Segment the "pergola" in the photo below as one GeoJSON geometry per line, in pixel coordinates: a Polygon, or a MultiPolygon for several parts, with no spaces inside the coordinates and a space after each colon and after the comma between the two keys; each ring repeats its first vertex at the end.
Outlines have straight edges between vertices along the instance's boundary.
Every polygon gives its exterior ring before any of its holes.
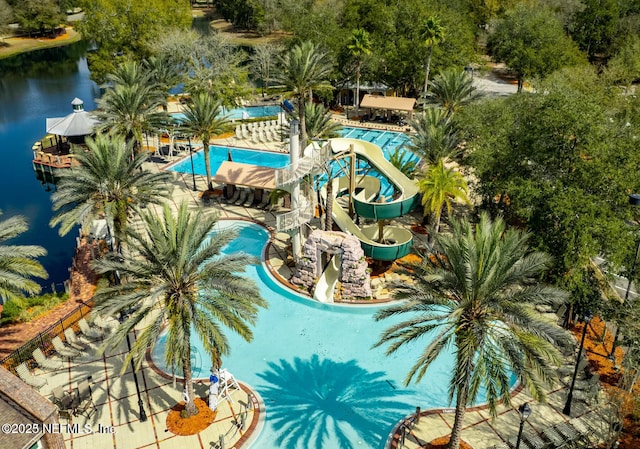
{"type": "Polygon", "coordinates": [[[363,108],[384,110],[388,112],[393,111],[398,111],[407,112],[409,118],[411,118],[417,99],[405,97],[394,97],[373,95],[367,94],[363,98],[360,104],[360,108],[363,108]]]}

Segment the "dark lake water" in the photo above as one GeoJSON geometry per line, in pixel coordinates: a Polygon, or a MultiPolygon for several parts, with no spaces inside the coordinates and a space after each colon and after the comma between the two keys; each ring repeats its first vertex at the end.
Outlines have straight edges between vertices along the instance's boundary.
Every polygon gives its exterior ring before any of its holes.
{"type": "Polygon", "coordinates": [[[93,110],[99,93],[97,85],[90,80],[85,56],[88,44],[81,42],[69,46],[24,54],[0,61],[0,187],[0,209],[4,213],[0,219],[16,215],[26,216],[30,230],[8,244],[39,244],[48,250],[48,255],[40,260],[49,274],[49,279],[42,282],[45,291],[50,290],[53,282],[60,291],[62,282],[66,281],[74,250],[77,231],[60,238],[57,229],[49,228],[49,221],[53,213],[50,198],[52,186],[43,184],[37,180],[32,167],[33,154],[31,149],[34,142],[46,134],[45,121],[47,117],[62,117],[72,112],[71,102],[76,96],[84,100],[85,110],[93,110]]]}

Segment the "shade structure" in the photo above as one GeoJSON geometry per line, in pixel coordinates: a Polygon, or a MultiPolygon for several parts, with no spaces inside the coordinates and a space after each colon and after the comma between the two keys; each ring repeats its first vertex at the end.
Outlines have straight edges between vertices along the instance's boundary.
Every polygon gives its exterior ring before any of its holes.
{"type": "Polygon", "coordinates": [[[270,189],[275,189],[275,173],[276,169],[272,168],[234,162],[227,161],[223,161],[213,178],[217,182],[242,186],[253,188],[270,189]]]}
{"type": "Polygon", "coordinates": [[[405,97],[391,97],[367,94],[363,98],[360,104],[361,108],[381,109],[390,110],[395,110],[411,112],[416,104],[416,99],[405,97]]]}
{"type": "Polygon", "coordinates": [[[92,114],[84,110],[82,100],[75,98],[72,102],[73,108],[73,112],[65,117],[49,118],[46,119],[46,131],[51,134],[68,137],[79,136],[84,136],[92,134],[95,127],[99,122],[92,114]]]}

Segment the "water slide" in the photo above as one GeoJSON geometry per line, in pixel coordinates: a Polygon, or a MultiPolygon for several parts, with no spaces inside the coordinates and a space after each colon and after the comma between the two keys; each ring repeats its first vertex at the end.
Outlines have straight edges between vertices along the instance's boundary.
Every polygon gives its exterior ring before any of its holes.
{"type": "MultiPolygon", "coordinates": [[[[340,153],[348,150],[352,144],[354,151],[359,158],[367,160],[371,166],[387,178],[394,186],[398,193],[392,201],[380,203],[374,202],[378,194],[372,195],[373,183],[367,175],[357,183],[356,190],[352,200],[356,214],[364,218],[379,220],[396,218],[408,213],[419,203],[418,188],[417,184],[408,178],[385,158],[381,148],[372,143],[355,139],[338,138],[329,140],[333,153],[340,153]]],[[[410,251],[412,243],[412,235],[410,231],[402,227],[390,226],[384,226],[381,243],[377,224],[360,227],[355,224],[341,203],[340,198],[335,198],[333,204],[333,220],[342,230],[355,236],[359,239],[366,255],[376,260],[391,261],[407,255],[410,251]]],[[[346,178],[338,178],[337,190],[334,185],[334,192],[340,191],[346,178]]]]}
{"type": "Polygon", "coordinates": [[[334,255],[329,262],[327,266],[318,280],[314,292],[314,299],[320,302],[330,303],[333,302],[333,294],[338,280],[340,269],[340,259],[339,255],[334,255]]]}

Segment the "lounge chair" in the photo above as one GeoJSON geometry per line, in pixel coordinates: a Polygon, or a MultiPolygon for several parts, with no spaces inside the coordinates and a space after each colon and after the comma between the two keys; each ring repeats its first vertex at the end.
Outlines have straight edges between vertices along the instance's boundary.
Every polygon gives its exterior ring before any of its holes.
{"type": "Polygon", "coordinates": [[[238,140],[242,139],[242,135],[241,126],[239,125],[237,125],[235,129],[235,136],[238,140]]]}
{"type": "Polygon", "coordinates": [[[243,204],[246,207],[250,207],[253,203],[255,196],[255,191],[252,189],[250,189],[249,193],[246,200],[243,204]]]}
{"type": "Polygon", "coordinates": [[[100,329],[96,327],[90,327],[86,320],[82,317],[78,322],[80,330],[83,335],[91,340],[96,340],[104,338],[104,332],[100,329]]]}
{"type": "Polygon", "coordinates": [[[107,332],[110,332],[114,330],[118,327],[118,321],[113,318],[106,319],[101,316],[97,315],[93,315],[93,323],[101,329],[107,332]]]}
{"type": "Polygon", "coordinates": [[[235,205],[239,205],[243,204],[247,197],[248,189],[242,188],[238,190],[240,190],[240,195],[237,201],[234,202],[235,205]]]}
{"type": "Polygon", "coordinates": [[[79,351],[84,351],[87,349],[87,345],[80,340],[75,333],[72,328],[68,328],[64,330],[65,339],[68,345],[72,348],[79,351]]]}
{"type": "Polygon", "coordinates": [[[238,188],[237,187],[234,193],[230,199],[229,197],[228,203],[232,204],[236,202],[238,199],[240,195],[242,189],[238,188]]]}
{"type": "Polygon", "coordinates": [[[16,367],[16,372],[21,379],[27,384],[37,389],[39,389],[43,386],[48,383],[46,379],[33,375],[24,362],[16,367]]]}
{"type": "Polygon", "coordinates": [[[257,208],[262,209],[269,205],[270,201],[269,194],[270,193],[268,190],[264,190],[262,193],[261,201],[257,206],[257,208]]]}
{"type": "Polygon", "coordinates": [[[59,336],[57,336],[52,338],[51,342],[56,352],[62,356],[70,358],[74,358],[80,355],[82,353],[78,350],[74,349],[70,346],[66,346],[62,341],[59,336]]]}
{"type": "Polygon", "coordinates": [[[33,357],[36,362],[42,369],[49,370],[58,370],[62,368],[64,363],[63,360],[57,357],[53,357],[49,358],[45,356],[41,349],[38,348],[32,353],[33,357]]]}

